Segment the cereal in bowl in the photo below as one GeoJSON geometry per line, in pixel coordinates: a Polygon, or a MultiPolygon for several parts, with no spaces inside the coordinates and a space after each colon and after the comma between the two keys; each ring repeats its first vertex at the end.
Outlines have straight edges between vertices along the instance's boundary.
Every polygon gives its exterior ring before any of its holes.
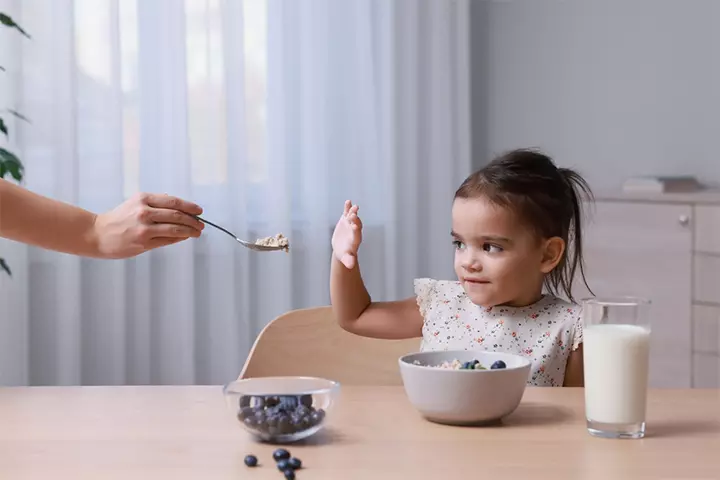
{"type": "MultiPolygon", "coordinates": [[[[428,365],[428,366],[437,368],[459,370],[487,370],[487,368],[476,359],[471,361],[461,362],[457,359],[450,361],[445,361],[438,365],[428,365]]],[[[490,369],[501,369],[506,368],[506,363],[499,359],[498,361],[494,362],[490,369]]],[[[423,365],[419,362],[415,361],[414,365],[423,365]]]]}

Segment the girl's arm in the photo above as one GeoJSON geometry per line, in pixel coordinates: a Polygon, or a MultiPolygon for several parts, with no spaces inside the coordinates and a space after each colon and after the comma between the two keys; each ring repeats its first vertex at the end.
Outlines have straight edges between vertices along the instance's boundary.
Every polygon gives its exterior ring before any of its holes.
{"type": "Polygon", "coordinates": [[[359,270],[359,266],[356,261],[354,269],[347,269],[333,254],[331,269],[330,291],[333,312],[337,321],[342,328],[352,333],[367,337],[386,339],[402,339],[418,337],[422,335],[423,320],[414,297],[399,301],[381,302],[372,302],[363,282],[359,270]]]}
{"type": "Polygon", "coordinates": [[[563,386],[568,387],[584,387],[584,373],[583,350],[583,344],[581,343],[578,348],[570,353],[566,366],[564,381],[563,386]]]}
{"type": "Polygon", "coordinates": [[[357,214],[358,207],[346,201],[344,212],[335,229],[332,240],[333,252],[331,261],[330,290],[332,308],[336,320],[343,329],[361,336],[386,339],[401,339],[418,337],[422,335],[423,320],[416,302],[412,297],[401,301],[383,302],[373,302],[363,282],[357,260],[357,252],[361,242],[362,224],[357,214]]]}

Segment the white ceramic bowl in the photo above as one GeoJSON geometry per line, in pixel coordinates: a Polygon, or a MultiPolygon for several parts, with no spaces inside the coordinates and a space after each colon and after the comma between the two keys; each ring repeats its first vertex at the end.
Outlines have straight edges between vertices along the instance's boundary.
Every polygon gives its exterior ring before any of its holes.
{"type": "Polygon", "coordinates": [[[531,363],[527,358],[519,355],[482,351],[433,351],[414,353],[399,358],[399,366],[406,394],[412,404],[426,419],[438,423],[456,425],[473,425],[498,422],[517,408],[523,396],[530,373],[531,363]],[[451,362],[456,359],[462,363],[477,360],[488,370],[458,370],[436,367],[446,361],[451,362]],[[507,365],[502,369],[490,369],[491,365],[500,359],[507,365]]]}

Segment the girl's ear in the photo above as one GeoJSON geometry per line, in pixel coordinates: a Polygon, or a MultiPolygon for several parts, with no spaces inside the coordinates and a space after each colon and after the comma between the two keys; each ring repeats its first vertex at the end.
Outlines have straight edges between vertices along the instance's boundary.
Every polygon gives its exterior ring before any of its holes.
{"type": "Polygon", "coordinates": [[[565,251],[565,242],[559,237],[552,237],[544,242],[541,263],[541,269],[542,273],[547,274],[551,272],[558,264],[562,258],[565,251]]]}

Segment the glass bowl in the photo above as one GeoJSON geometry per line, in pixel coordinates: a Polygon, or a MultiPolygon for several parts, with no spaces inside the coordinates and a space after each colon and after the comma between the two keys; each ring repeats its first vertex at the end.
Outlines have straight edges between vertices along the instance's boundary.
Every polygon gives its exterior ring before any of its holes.
{"type": "Polygon", "coordinates": [[[339,394],[340,384],[334,381],[320,378],[289,376],[285,377],[262,377],[243,379],[231,382],[224,386],[223,393],[229,409],[243,428],[260,441],[275,443],[290,443],[309,437],[322,429],[329,413],[339,394]]]}

